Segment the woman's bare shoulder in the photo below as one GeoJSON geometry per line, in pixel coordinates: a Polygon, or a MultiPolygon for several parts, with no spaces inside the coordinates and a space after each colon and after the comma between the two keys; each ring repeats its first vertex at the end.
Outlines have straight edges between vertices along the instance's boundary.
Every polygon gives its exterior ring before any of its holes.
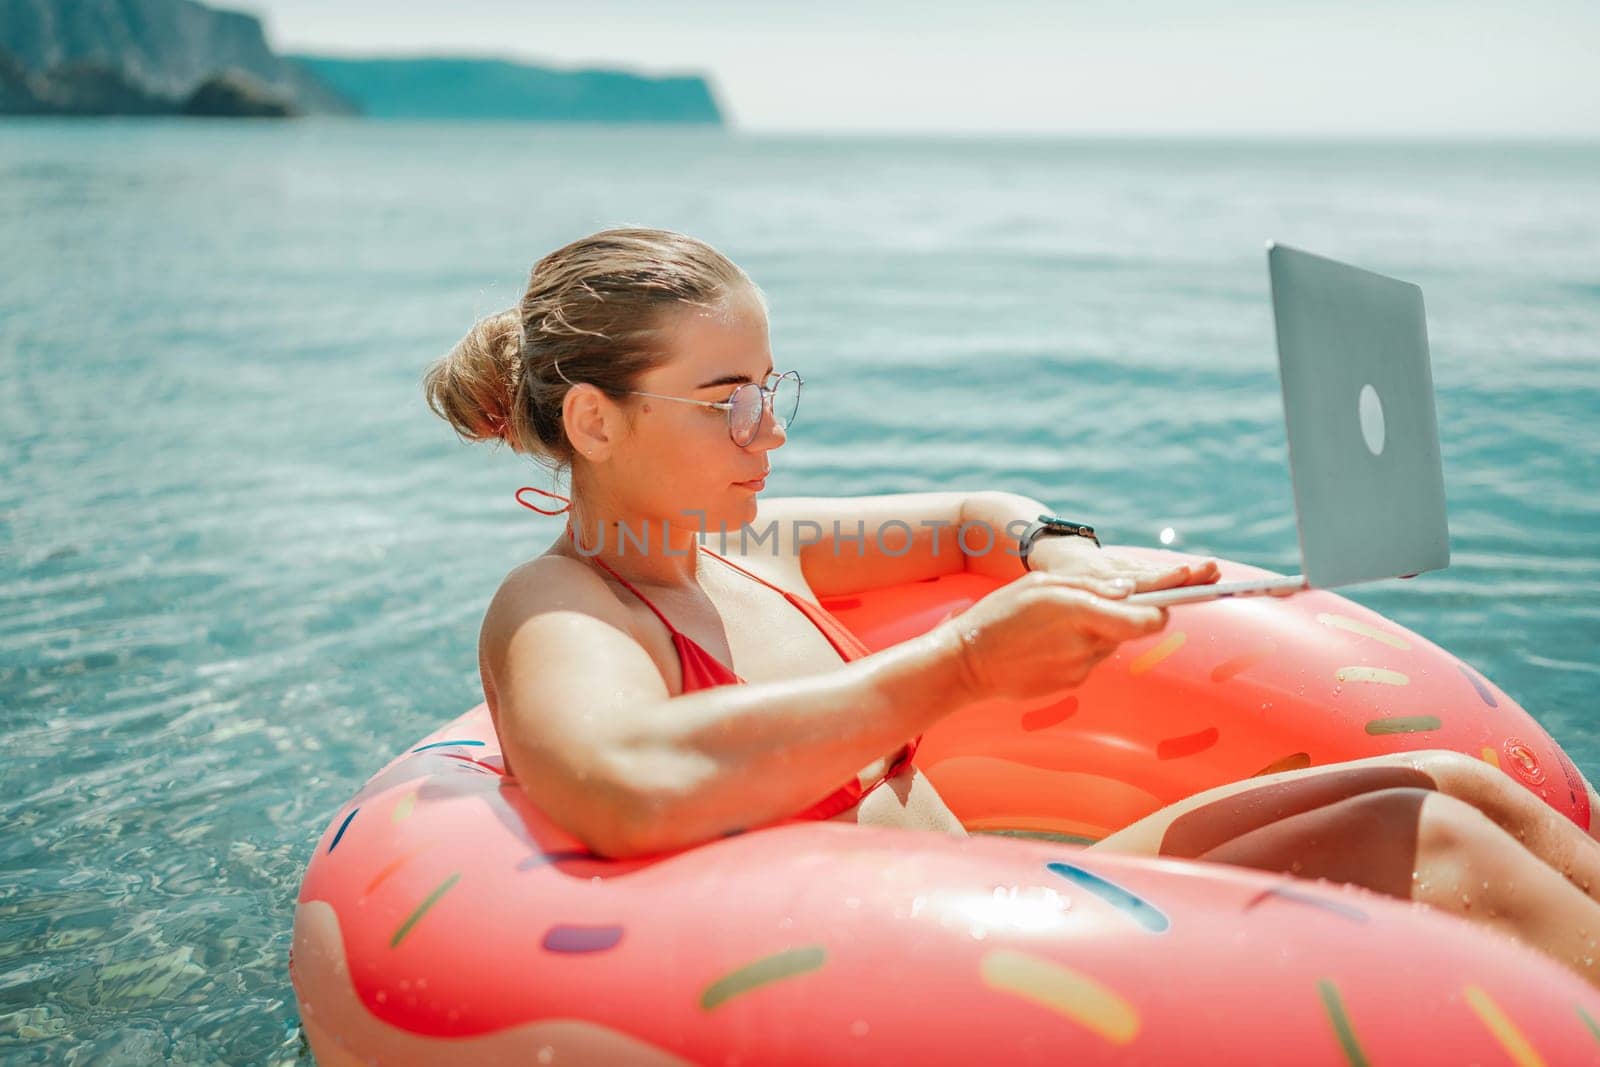
{"type": "Polygon", "coordinates": [[[508,640],[517,627],[536,615],[559,611],[572,611],[591,616],[611,624],[626,633],[632,630],[630,613],[615,593],[593,568],[580,560],[553,553],[545,553],[514,568],[503,578],[486,611],[482,634],[483,642],[508,640]]]}

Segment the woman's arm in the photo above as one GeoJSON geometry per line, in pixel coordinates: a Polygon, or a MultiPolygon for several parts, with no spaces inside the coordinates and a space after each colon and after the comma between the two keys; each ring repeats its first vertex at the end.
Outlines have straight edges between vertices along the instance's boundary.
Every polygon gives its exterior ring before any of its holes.
{"type": "Polygon", "coordinates": [[[654,661],[632,635],[630,616],[596,575],[567,560],[543,560],[508,580],[489,607],[480,640],[485,677],[495,694],[496,730],[519,782],[542,811],[600,853],[620,857],[671,850],[785,817],[808,807],[859,770],[973,698],[962,639],[949,625],[821,676],[728,686],[672,697],[654,661]]]}
{"type": "Polygon", "coordinates": [[[641,853],[669,851],[795,815],[854,777],[864,763],[892,751],[975,698],[974,683],[965,670],[959,636],[948,626],[824,673],[797,679],[718,687],[672,698],[655,722],[640,725],[617,748],[619,772],[637,787],[632,833],[623,846],[641,853]]]}
{"type": "MultiPolygon", "coordinates": [[[[761,501],[756,519],[744,531],[728,531],[725,550],[717,533],[707,539],[720,550],[749,555],[771,555],[787,568],[797,562],[804,581],[817,597],[839,596],[968,570],[1007,583],[1027,573],[1020,559],[1018,539],[1028,524],[1051,508],[1027,496],[999,491],[911,493],[839,498],[793,497],[761,501]]],[[[1029,567],[1069,578],[1079,587],[1107,597],[1218,580],[1219,572],[1214,560],[1195,565],[1142,563],[1106,554],[1087,538],[1054,536],[1037,539],[1030,554],[1029,567]]]]}
{"type": "MultiPolygon", "coordinates": [[[[795,497],[761,500],[756,519],[743,531],[727,532],[727,551],[747,555],[767,555],[798,563],[806,582],[818,597],[842,595],[969,570],[1007,582],[1025,573],[1017,553],[1017,539],[1024,527],[1048,508],[1027,496],[997,491],[950,491],[831,498],[795,497]]],[[[712,533],[706,543],[722,552],[721,534],[712,533]]]]}

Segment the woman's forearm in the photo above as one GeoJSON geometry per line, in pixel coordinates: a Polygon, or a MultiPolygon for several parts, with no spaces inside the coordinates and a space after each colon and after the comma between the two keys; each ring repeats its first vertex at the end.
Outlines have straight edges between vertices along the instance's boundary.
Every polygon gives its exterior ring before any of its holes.
{"type": "Polygon", "coordinates": [[[970,570],[1007,582],[1025,573],[1017,553],[1017,538],[1025,526],[1050,508],[1027,496],[1001,491],[951,491],[850,497],[779,498],[762,502],[757,524],[757,549],[766,544],[773,554],[792,554],[800,560],[806,582],[818,597],[843,595],[970,570]]]}
{"type": "Polygon", "coordinates": [[[970,701],[974,690],[958,630],[947,622],[921,636],[823,674],[797,679],[713,688],[674,698],[659,706],[659,719],[648,724],[648,737],[619,747],[617,775],[630,783],[635,800],[621,847],[628,853],[643,854],[677,849],[793,815],[820,800],[877,757],[888,755],[942,717],[970,701]]]}
{"type": "MultiPolygon", "coordinates": [[[[1009,582],[1021,576],[1026,572],[1018,553],[1018,538],[1024,527],[1051,509],[1037,500],[1019,494],[993,491],[972,493],[962,505],[962,522],[971,525],[964,537],[963,555],[967,571],[1009,582]]],[[[1098,551],[1091,540],[1075,537],[1049,538],[1049,552],[1098,551]]]]}

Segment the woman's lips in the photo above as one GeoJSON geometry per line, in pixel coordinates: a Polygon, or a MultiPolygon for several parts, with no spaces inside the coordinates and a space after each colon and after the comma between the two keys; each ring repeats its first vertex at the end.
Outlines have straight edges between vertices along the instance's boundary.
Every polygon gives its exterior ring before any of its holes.
{"type": "Polygon", "coordinates": [[[765,475],[764,477],[755,480],[744,482],[735,483],[736,485],[750,489],[753,491],[759,491],[765,487],[765,475]]]}

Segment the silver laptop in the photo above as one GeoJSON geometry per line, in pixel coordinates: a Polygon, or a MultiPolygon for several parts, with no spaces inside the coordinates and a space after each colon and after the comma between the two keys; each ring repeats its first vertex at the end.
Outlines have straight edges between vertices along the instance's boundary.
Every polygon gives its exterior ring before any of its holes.
{"type": "Polygon", "coordinates": [[[1420,574],[1449,565],[1449,538],[1422,292],[1417,286],[1271,242],[1267,250],[1303,575],[1221,583],[1134,594],[1130,602],[1166,606],[1233,596],[1275,594],[1420,574]]]}

